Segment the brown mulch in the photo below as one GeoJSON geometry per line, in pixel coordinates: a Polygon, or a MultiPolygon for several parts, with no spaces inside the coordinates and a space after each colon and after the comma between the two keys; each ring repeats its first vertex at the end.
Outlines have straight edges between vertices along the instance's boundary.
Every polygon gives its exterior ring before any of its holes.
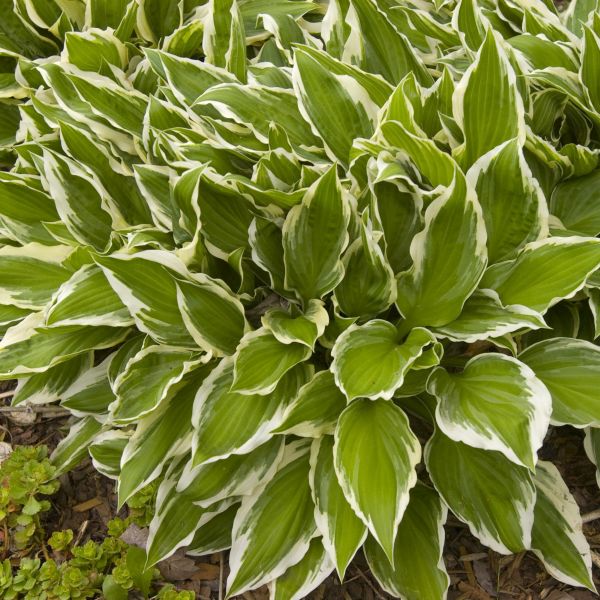
{"type": "MultiPolygon", "coordinates": [[[[576,589],[560,583],[548,575],[537,558],[530,553],[508,556],[502,556],[482,546],[470,533],[466,526],[450,516],[446,529],[446,542],[444,558],[452,583],[448,596],[449,600],[571,600],[591,600],[598,597],[587,590],[576,589]]],[[[117,515],[114,482],[98,474],[88,460],[61,478],[61,489],[53,499],[53,510],[48,514],[48,531],[70,528],[80,540],[101,540],[105,534],[108,521],[117,515]]],[[[594,467],[587,458],[582,448],[583,432],[564,427],[551,431],[545,444],[542,458],[553,461],[561,472],[584,514],[600,509],[600,493],[596,484],[594,467]]],[[[164,577],[181,588],[196,591],[198,600],[217,600],[227,574],[226,553],[192,560],[180,552],[159,566],[164,577]]],[[[343,583],[333,574],[308,597],[312,600],[373,600],[393,598],[381,590],[371,574],[363,556],[359,554],[353,562],[343,583]]],[[[67,418],[39,415],[34,423],[14,423],[6,413],[0,413],[0,436],[13,445],[47,444],[51,449],[59,442],[67,425],[67,418]]],[[[584,524],[584,531],[593,551],[600,553],[600,519],[584,524]]],[[[268,591],[266,587],[237,597],[241,600],[268,600],[268,591]]],[[[600,585],[600,571],[595,568],[595,582],[600,585]]],[[[0,392],[9,388],[8,384],[0,383],[0,392]]]]}

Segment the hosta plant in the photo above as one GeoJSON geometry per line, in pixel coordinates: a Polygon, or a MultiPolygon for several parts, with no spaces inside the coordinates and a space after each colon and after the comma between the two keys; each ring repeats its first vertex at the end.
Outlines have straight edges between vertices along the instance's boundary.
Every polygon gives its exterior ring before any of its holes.
{"type": "Polygon", "coordinates": [[[149,567],[184,546],[192,556],[231,548],[227,586],[230,597],[267,583],[275,600],[303,598],[334,570],[342,577],[361,547],[376,578],[387,592],[410,600],[443,598],[450,582],[443,563],[444,525],[449,509],[483,544],[503,554],[532,550],[553,576],[566,583],[593,589],[591,558],[577,506],[556,466],[537,457],[549,427],[569,425],[584,430],[589,458],[600,459],[600,275],[600,165],[600,15],[593,0],[575,0],[562,14],[544,0],[328,0],[136,0],[0,1],[2,159],[9,169],[0,174],[0,320],[4,335],[0,349],[0,376],[18,381],[14,404],[59,402],[76,417],[69,434],[52,457],[59,470],[67,469],[88,452],[99,471],[115,479],[121,504],[153,480],[160,484],[146,552],[149,567]]]}

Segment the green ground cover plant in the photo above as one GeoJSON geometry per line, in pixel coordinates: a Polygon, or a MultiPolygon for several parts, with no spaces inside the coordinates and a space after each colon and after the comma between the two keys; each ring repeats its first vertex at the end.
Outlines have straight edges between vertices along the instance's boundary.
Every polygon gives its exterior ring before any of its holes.
{"type": "Polygon", "coordinates": [[[600,459],[600,275],[600,165],[600,14],[595,0],[576,0],[561,14],[545,0],[425,1],[177,0],[0,0],[0,139],[6,171],[0,173],[0,378],[18,380],[14,404],[61,403],[76,420],[51,460],[60,473],[89,453],[98,471],[115,480],[121,505],[152,481],[159,487],[147,548],[147,568],[184,546],[194,556],[230,548],[229,596],[268,584],[274,600],[302,599],[335,569],[341,578],[359,548],[385,591],[402,598],[444,598],[449,582],[442,558],[448,509],[487,546],[503,554],[532,550],[556,579],[593,590],[590,550],[575,501],[554,464],[537,458],[550,425],[584,428],[590,460],[600,459]]]}
{"type": "Polygon", "coordinates": [[[156,484],[151,484],[137,493],[128,501],[129,515],[126,519],[116,518],[109,522],[106,537],[100,542],[89,540],[81,544],[71,529],[55,531],[48,537],[41,522],[47,520],[53,495],[59,490],[58,469],[48,460],[48,449],[44,446],[18,446],[0,463],[0,530],[2,534],[1,553],[4,558],[0,563],[0,597],[4,600],[71,600],[103,597],[107,600],[126,600],[130,591],[135,591],[141,597],[162,600],[194,600],[193,592],[177,592],[172,585],[158,585],[161,576],[156,568],[145,568],[145,553],[143,549],[128,544],[120,538],[132,522],[141,527],[148,526],[148,514],[152,512],[155,500],[156,484]]]}

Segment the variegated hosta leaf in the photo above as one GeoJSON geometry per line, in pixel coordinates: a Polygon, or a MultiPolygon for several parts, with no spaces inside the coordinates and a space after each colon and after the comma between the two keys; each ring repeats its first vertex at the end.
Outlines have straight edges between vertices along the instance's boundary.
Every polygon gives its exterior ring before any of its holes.
{"type": "Polygon", "coordinates": [[[223,459],[202,464],[194,468],[189,462],[185,467],[177,484],[177,492],[183,494],[196,504],[203,507],[208,507],[214,503],[232,496],[241,496],[250,494],[257,488],[267,482],[272,478],[283,455],[284,449],[284,437],[275,437],[250,452],[246,454],[233,454],[223,459]]]}
{"type": "Polygon", "coordinates": [[[503,554],[519,552],[528,548],[530,544],[536,491],[530,471],[524,467],[512,463],[499,452],[474,448],[460,442],[455,442],[437,430],[428,443],[425,450],[425,460],[431,480],[444,501],[455,515],[468,525],[471,533],[492,549],[503,554]]]}
{"type": "Polygon", "coordinates": [[[339,576],[342,581],[348,565],[366,538],[367,528],[357,516],[348,502],[338,481],[334,467],[334,455],[333,451],[334,441],[332,436],[327,435],[315,440],[311,446],[310,475],[310,482],[315,509],[314,515],[317,527],[322,536],[322,543],[334,564],[339,576]]]}
{"type": "Polygon", "coordinates": [[[49,302],[57,288],[70,278],[71,272],[60,263],[67,257],[66,247],[57,246],[49,248],[35,243],[18,248],[4,246],[0,251],[0,303],[38,311],[49,302]]]}
{"type": "Polygon", "coordinates": [[[94,466],[100,473],[112,479],[117,479],[120,473],[121,469],[120,465],[123,452],[129,440],[130,435],[128,432],[120,430],[109,430],[97,436],[89,447],[88,450],[94,466]]]}
{"type": "Polygon", "coordinates": [[[225,68],[237,77],[240,81],[245,82],[246,76],[246,46],[244,28],[242,17],[238,4],[236,0],[210,0],[208,7],[208,14],[204,21],[203,48],[207,62],[216,66],[225,68]]]}
{"type": "Polygon", "coordinates": [[[409,491],[416,483],[416,467],[421,457],[421,447],[417,438],[411,430],[405,413],[393,403],[385,400],[373,400],[360,399],[352,402],[341,415],[335,433],[334,458],[335,472],[347,500],[383,549],[390,562],[394,561],[393,550],[398,527],[409,500],[409,491]]]}
{"type": "Polygon", "coordinates": [[[335,289],[335,297],[342,312],[350,316],[374,316],[388,309],[396,300],[397,290],[393,271],[377,242],[376,234],[372,231],[369,225],[362,223],[360,237],[352,243],[343,257],[344,277],[335,289]]]}
{"type": "Polygon", "coordinates": [[[468,168],[479,158],[495,147],[516,137],[520,143],[524,143],[525,129],[523,101],[517,90],[516,76],[503,47],[503,41],[489,28],[475,60],[466,72],[456,89],[453,99],[453,114],[458,124],[463,130],[465,141],[459,152],[460,162],[468,168]],[[491,113],[499,118],[489,118],[491,113]]]}
{"type": "Polygon", "coordinates": [[[582,531],[582,523],[577,504],[555,466],[551,462],[539,461],[536,471],[535,480],[537,496],[531,543],[531,549],[543,562],[549,573],[559,580],[571,585],[587,587],[595,593],[596,589],[592,579],[592,561],[589,545],[582,531]]]}
{"type": "Polygon", "coordinates": [[[285,573],[269,584],[271,599],[276,600],[301,600],[321,584],[324,579],[333,571],[334,566],[326,551],[320,538],[313,538],[305,555],[299,562],[287,569],[285,573]]]}
{"type": "Polygon", "coordinates": [[[244,314],[244,309],[242,305],[225,286],[201,274],[195,274],[193,283],[180,280],[176,282],[177,288],[177,300],[185,325],[197,344],[208,352],[214,352],[220,354],[233,354],[237,345],[248,327],[244,314]]]}
{"type": "MultiPolygon", "coordinates": [[[[77,415],[102,415],[107,413],[110,405],[116,398],[109,379],[109,370],[113,363],[117,352],[109,356],[99,364],[87,370],[79,377],[65,390],[61,394],[61,405],[77,415]]],[[[127,347],[127,341],[121,348],[127,347]]]]}
{"type": "Polygon", "coordinates": [[[453,440],[486,450],[498,450],[510,460],[533,470],[537,459],[537,451],[541,447],[549,425],[552,403],[549,391],[528,366],[511,357],[491,353],[478,356],[470,360],[460,374],[451,373],[440,367],[436,368],[428,378],[427,391],[437,397],[436,420],[441,431],[453,440]]]}
{"type": "Polygon", "coordinates": [[[46,309],[46,324],[50,326],[81,325],[99,326],[103,325],[126,326],[132,325],[134,322],[128,310],[110,285],[101,269],[95,265],[85,265],[60,286],[46,309]]]}
{"type": "Polygon", "coordinates": [[[399,275],[397,306],[410,326],[424,325],[437,326],[445,325],[458,317],[465,302],[477,285],[483,273],[487,261],[485,248],[486,234],[481,209],[473,192],[467,188],[462,176],[456,172],[454,181],[449,188],[430,204],[425,213],[425,228],[413,238],[410,249],[413,265],[409,270],[399,275]]]}
{"type": "Polygon", "coordinates": [[[111,286],[128,309],[140,330],[152,336],[157,342],[179,346],[194,347],[195,343],[186,326],[177,304],[177,289],[176,280],[171,270],[181,271],[184,267],[173,255],[161,250],[149,250],[137,254],[108,256],[96,258],[111,286]]]}
{"type": "Polygon", "coordinates": [[[241,394],[231,390],[234,379],[234,368],[231,358],[222,360],[205,380],[196,395],[193,413],[194,436],[192,441],[193,463],[196,465],[225,458],[232,454],[246,454],[266,442],[273,436],[272,430],[281,424],[285,409],[295,396],[298,390],[311,375],[304,366],[299,366],[289,371],[271,393],[258,395],[241,394]],[[228,423],[228,427],[222,427],[224,422],[228,423]]]}
{"type": "Polygon", "coordinates": [[[552,215],[556,216],[567,229],[579,235],[595,236],[600,233],[600,208],[595,201],[594,191],[600,179],[600,171],[595,171],[584,176],[570,179],[561,183],[555,188],[549,201],[549,207],[552,215]]]}
{"type": "Polygon", "coordinates": [[[301,387],[293,401],[287,406],[282,418],[282,423],[273,431],[277,433],[284,433],[307,437],[319,438],[324,434],[333,434],[339,416],[347,404],[346,398],[335,383],[333,374],[329,371],[320,371],[314,375],[312,379],[301,387]]]}
{"type": "Polygon", "coordinates": [[[366,557],[373,574],[382,587],[392,595],[409,600],[420,600],[426,598],[433,600],[445,598],[450,581],[446,571],[442,556],[445,535],[443,527],[447,517],[447,509],[436,492],[422,484],[418,484],[410,491],[410,500],[398,529],[397,539],[394,548],[394,560],[392,565],[375,540],[370,537],[365,546],[366,557]]]}
{"type": "Polygon", "coordinates": [[[202,522],[197,529],[192,540],[187,547],[186,554],[193,556],[199,556],[211,554],[231,548],[231,533],[235,516],[240,504],[233,504],[222,512],[211,516],[206,522],[202,522]]]}
{"type": "Polygon", "coordinates": [[[355,67],[337,60],[323,52],[305,47],[299,47],[295,49],[293,78],[294,88],[299,99],[300,108],[303,115],[324,142],[328,155],[334,160],[339,160],[343,166],[348,165],[351,146],[355,138],[369,138],[373,133],[378,110],[384,104],[392,89],[382,78],[366,73],[355,67]]]}
{"type": "Polygon", "coordinates": [[[535,311],[542,313],[561,299],[570,297],[583,287],[587,277],[600,266],[600,241],[594,238],[574,237],[552,237],[528,244],[514,261],[508,261],[494,265],[487,270],[480,283],[480,288],[490,288],[496,291],[501,301],[505,306],[515,304],[523,305],[535,311]]]}
{"type": "Polygon", "coordinates": [[[288,568],[300,562],[310,548],[310,541],[315,535],[314,509],[308,481],[309,465],[309,446],[305,440],[289,443],[276,475],[264,486],[258,489],[253,495],[244,497],[234,522],[232,536],[232,545],[229,562],[231,570],[227,580],[228,596],[235,595],[268,582],[284,574],[288,568]]]}
{"type": "Polygon", "coordinates": [[[600,348],[588,341],[566,338],[553,338],[541,341],[525,349],[519,356],[519,360],[528,365],[549,390],[552,397],[552,422],[559,425],[568,424],[578,427],[600,426],[600,348]]]}
{"type": "Polygon", "coordinates": [[[318,299],[334,288],[343,279],[344,269],[339,257],[348,243],[348,228],[351,207],[349,197],[342,189],[334,165],[308,190],[301,203],[290,210],[283,226],[283,242],[285,273],[285,287],[295,292],[305,305],[311,299],[318,299]]]}
{"type": "Polygon", "coordinates": [[[548,208],[541,188],[529,169],[517,139],[512,139],[491,150],[480,158],[469,170],[467,177],[475,189],[483,212],[487,234],[487,251],[490,264],[513,257],[520,248],[528,242],[547,236],[548,232],[548,208]]]}
{"type": "Polygon", "coordinates": [[[201,357],[189,351],[173,347],[156,345],[144,348],[128,361],[124,371],[119,375],[113,387],[116,397],[116,402],[111,408],[111,415],[114,421],[119,424],[124,424],[136,421],[158,408],[162,402],[166,401],[187,373],[193,370],[208,359],[210,355],[201,357]]]}
{"type": "Polygon", "coordinates": [[[128,333],[127,329],[108,327],[44,327],[42,313],[33,313],[7,331],[0,344],[0,379],[9,379],[44,372],[53,366],[94,349],[110,348],[124,340],[128,333]]]}
{"type": "Polygon", "coordinates": [[[333,361],[331,367],[336,383],[349,400],[360,397],[390,399],[403,382],[404,376],[414,363],[435,340],[431,333],[423,328],[414,328],[405,340],[391,323],[381,320],[372,320],[363,326],[352,325],[339,336],[332,350],[333,361]]]}
{"type": "Polygon", "coordinates": [[[436,335],[456,341],[462,341],[471,343],[483,339],[496,338],[506,334],[528,329],[534,330],[547,327],[541,314],[522,305],[515,305],[503,306],[496,291],[487,289],[475,291],[473,295],[467,300],[459,317],[446,325],[434,329],[436,335]]]}
{"type": "Polygon", "coordinates": [[[290,343],[283,343],[265,327],[253,332],[246,334],[240,343],[234,357],[234,378],[231,390],[241,394],[253,394],[264,395],[269,394],[275,390],[281,378],[296,365],[308,359],[311,355],[311,349],[303,344],[294,342],[290,343]]]}
{"type": "Polygon", "coordinates": [[[193,503],[190,498],[176,492],[176,483],[169,473],[158,488],[155,513],[149,527],[149,533],[146,548],[147,564],[152,565],[172,555],[177,549],[190,543],[194,540],[195,532],[216,517],[231,508],[235,503],[235,499],[229,499],[214,504],[207,508],[200,507],[193,503]]]}
{"type": "Polygon", "coordinates": [[[50,457],[53,464],[56,468],[58,474],[68,471],[77,465],[86,455],[91,442],[96,438],[103,428],[103,424],[92,417],[86,417],[71,425],[68,435],[62,439],[53,452],[50,457]]]}
{"type": "Polygon", "coordinates": [[[270,309],[261,319],[263,326],[270,331],[279,342],[286,344],[301,343],[313,349],[317,339],[323,334],[329,322],[329,316],[322,301],[316,300],[309,300],[305,313],[295,311],[293,305],[291,313],[282,309],[270,309]]]}
{"type": "Polygon", "coordinates": [[[191,420],[195,394],[202,377],[207,372],[197,371],[161,410],[156,411],[142,418],[124,450],[121,460],[121,471],[118,482],[119,505],[121,505],[141,488],[159,476],[165,463],[172,457],[183,454],[190,448],[192,431],[191,420]],[[151,454],[147,450],[150,446],[154,449],[151,454]]]}
{"type": "Polygon", "coordinates": [[[72,359],[61,363],[41,373],[36,373],[27,378],[19,379],[17,387],[14,392],[12,400],[12,405],[25,404],[42,404],[51,403],[59,400],[68,387],[81,375],[92,367],[93,357],[91,353],[77,355],[72,359]]]}

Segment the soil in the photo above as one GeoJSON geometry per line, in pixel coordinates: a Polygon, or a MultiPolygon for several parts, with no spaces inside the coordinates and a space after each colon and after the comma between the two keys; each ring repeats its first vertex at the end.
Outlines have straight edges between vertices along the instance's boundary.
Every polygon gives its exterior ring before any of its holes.
{"type": "MultiPolygon", "coordinates": [[[[479,600],[591,600],[598,597],[588,591],[562,584],[548,575],[536,557],[530,553],[502,556],[482,546],[469,532],[468,528],[450,515],[446,528],[445,562],[452,582],[448,598],[452,600],[466,599],[479,600]]],[[[114,482],[97,473],[88,460],[61,478],[61,489],[53,499],[53,507],[48,516],[46,527],[48,532],[71,528],[83,543],[88,539],[101,540],[106,532],[107,521],[117,515],[114,482]]],[[[565,427],[551,430],[544,446],[543,458],[553,461],[557,465],[579,505],[583,516],[600,509],[600,496],[595,477],[595,468],[586,457],[582,447],[583,435],[581,431],[565,427]]],[[[163,576],[179,588],[196,591],[198,600],[220,600],[227,574],[227,552],[194,559],[179,553],[159,565],[163,576]]],[[[312,600],[371,600],[393,598],[381,591],[371,574],[363,556],[359,555],[354,560],[343,583],[333,574],[308,597],[312,600]]],[[[38,414],[34,423],[15,423],[4,413],[0,413],[0,436],[12,445],[46,444],[52,448],[58,443],[68,426],[68,418],[38,414]]],[[[584,531],[593,551],[600,554],[600,518],[584,524],[584,531]]],[[[238,596],[240,600],[268,600],[267,587],[238,596]]],[[[129,543],[143,543],[147,532],[133,528],[127,532],[129,543]]],[[[600,570],[595,566],[595,582],[600,585],[600,570]]]]}

